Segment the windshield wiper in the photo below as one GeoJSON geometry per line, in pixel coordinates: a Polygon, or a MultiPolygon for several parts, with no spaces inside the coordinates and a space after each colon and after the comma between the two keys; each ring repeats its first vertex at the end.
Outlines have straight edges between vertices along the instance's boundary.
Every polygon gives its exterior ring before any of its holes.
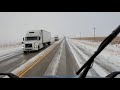
{"type": "Polygon", "coordinates": [[[109,43],[120,33],[120,24],[110,35],[106,38],[105,39],[100,45],[97,50],[96,52],[95,50],[95,52],[87,62],[78,70],[76,74],[78,75],[80,72],[81,74],[80,77],[81,78],[85,78],[90,68],[91,68],[95,58],[109,43]],[[82,73],[81,72],[84,68],[84,71],[82,73]]]}

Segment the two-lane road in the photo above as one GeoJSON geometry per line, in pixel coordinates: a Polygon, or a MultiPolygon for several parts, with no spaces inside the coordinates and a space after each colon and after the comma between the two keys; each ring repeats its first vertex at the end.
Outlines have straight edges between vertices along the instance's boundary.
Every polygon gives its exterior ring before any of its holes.
{"type": "MultiPolygon", "coordinates": [[[[86,59],[86,55],[83,55],[86,54],[84,50],[77,48],[75,44],[73,43],[68,39],[64,39],[61,43],[48,54],[43,58],[36,64],[31,68],[25,72],[23,72],[22,76],[19,77],[34,77],[51,76],[65,76],[76,75],[76,73],[81,67],[88,59],[86,59]],[[83,52],[84,54],[82,54],[83,52]]],[[[102,67],[100,63],[96,63],[92,66],[94,67],[89,71],[88,75],[90,76],[99,77],[104,75],[107,74],[107,69],[102,67]]]]}
{"type": "MultiPolygon", "coordinates": [[[[34,77],[51,76],[71,76],[76,75],[76,73],[88,59],[91,55],[90,56],[90,52],[88,52],[81,47],[81,48],[79,47],[68,38],[61,40],[55,47],[48,51],[50,52],[46,53],[48,54],[42,55],[43,57],[38,59],[35,63],[31,64],[31,66],[28,65],[28,67],[24,68],[22,72],[21,70],[20,73],[16,74],[20,77],[34,77]]],[[[40,50],[42,51],[30,53],[25,55],[24,54],[20,54],[6,60],[0,62],[0,72],[10,72],[16,68],[20,66],[33,57],[39,53],[40,55],[40,52],[46,50],[44,49],[40,50]]],[[[106,75],[109,73],[111,73],[106,69],[108,68],[104,68],[104,66],[100,63],[98,63],[95,61],[92,68],[91,69],[88,74],[90,76],[98,77],[106,75]]],[[[55,45],[54,43],[53,46],[55,45]]]]}
{"type": "Polygon", "coordinates": [[[59,44],[61,45],[59,45],[50,52],[50,53],[40,60],[40,62],[39,62],[29,70],[22,75],[21,77],[35,77],[50,76],[54,76],[52,75],[57,76],[55,75],[59,76],[63,76],[76,75],[75,72],[76,74],[76,72],[79,68],[75,59],[71,51],[67,41],[65,39],[59,44]]]}

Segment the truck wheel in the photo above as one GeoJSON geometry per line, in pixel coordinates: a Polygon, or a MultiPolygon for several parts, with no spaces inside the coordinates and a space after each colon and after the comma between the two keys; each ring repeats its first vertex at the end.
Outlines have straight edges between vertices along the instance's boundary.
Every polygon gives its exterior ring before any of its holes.
{"type": "Polygon", "coordinates": [[[48,45],[51,45],[51,42],[48,42],[48,45]]]}
{"type": "Polygon", "coordinates": [[[43,43],[43,47],[45,47],[45,43],[43,43]]]}

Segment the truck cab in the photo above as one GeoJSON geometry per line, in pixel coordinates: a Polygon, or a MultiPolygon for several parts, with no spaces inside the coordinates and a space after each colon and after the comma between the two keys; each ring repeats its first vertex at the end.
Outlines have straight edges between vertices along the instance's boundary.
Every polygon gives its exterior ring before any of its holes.
{"type": "Polygon", "coordinates": [[[23,38],[24,47],[23,45],[24,49],[24,52],[30,51],[34,51],[38,50],[43,47],[42,40],[42,33],[41,35],[40,30],[33,30],[28,32],[27,31],[26,37],[23,38]]]}

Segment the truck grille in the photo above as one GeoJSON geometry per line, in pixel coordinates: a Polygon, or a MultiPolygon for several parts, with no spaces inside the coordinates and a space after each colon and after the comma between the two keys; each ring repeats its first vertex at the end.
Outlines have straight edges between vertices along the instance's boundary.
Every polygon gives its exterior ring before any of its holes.
{"type": "Polygon", "coordinates": [[[32,47],[32,44],[25,44],[26,49],[27,48],[32,47]]]}

